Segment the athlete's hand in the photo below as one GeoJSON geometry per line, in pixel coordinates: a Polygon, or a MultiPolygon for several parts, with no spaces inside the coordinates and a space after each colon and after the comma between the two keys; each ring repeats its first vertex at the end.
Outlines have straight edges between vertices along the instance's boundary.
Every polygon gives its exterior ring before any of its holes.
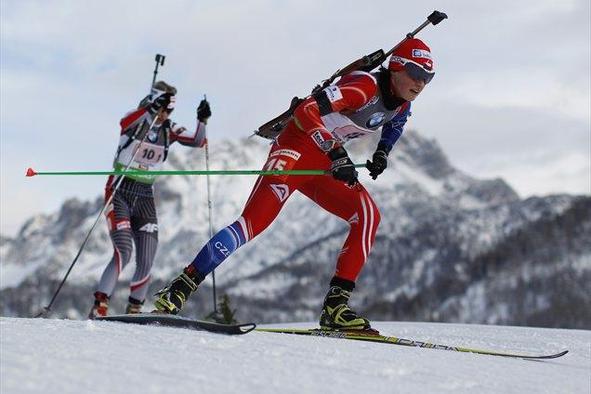
{"type": "Polygon", "coordinates": [[[331,173],[334,178],[338,180],[342,181],[346,183],[350,186],[354,186],[358,181],[357,179],[358,173],[355,168],[346,151],[343,147],[339,147],[331,150],[328,155],[332,162],[331,167],[331,173]]]}
{"type": "Polygon", "coordinates": [[[375,181],[379,175],[387,168],[387,159],[388,155],[385,149],[378,144],[378,148],[373,155],[372,160],[373,161],[367,160],[366,167],[369,171],[370,175],[375,181]]]}
{"type": "Polygon", "coordinates": [[[207,121],[212,114],[211,111],[210,106],[207,100],[203,99],[197,108],[197,117],[200,122],[207,123],[207,121]]]}
{"type": "MultiPolygon", "coordinates": [[[[171,130],[174,134],[179,135],[183,133],[187,130],[185,127],[181,126],[176,126],[176,125],[172,127],[171,130]]],[[[166,120],[169,121],[169,119],[166,120]]]]}

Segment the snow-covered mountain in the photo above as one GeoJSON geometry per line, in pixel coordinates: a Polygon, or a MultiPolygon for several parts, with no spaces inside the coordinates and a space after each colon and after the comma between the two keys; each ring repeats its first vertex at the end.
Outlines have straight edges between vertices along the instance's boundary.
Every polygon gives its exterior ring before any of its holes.
{"type": "MultiPolygon", "coordinates": [[[[182,329],[128,325],[118,323],[48,319],[19,319],[2,317],[0,321],[0,345],[2,352],[0,359],[0,392],[7,394],[41,393],[103,393],[108,394],[181,393],[236,394],[365,393],[380,394],[451,393],[455,394],[588,393],[591,332],[576,330],[403,322],[379,322],[374,325],[384,334],[441,344],[499,351],[544,354],[568,349],[569,353],[558,359],[534,362],[523,360],[431,349],[397,346],[314,337],[303,337],[260,332],[254,332],[241,336],[229,336],[182,329]]],[[[299,323],[292,326],[308,327],[312,324],[299,323]]]]}
{"type": "MultiPolygon", "coordinates": [[[[362,180],[380,207],[382,219],[373,251],[360,278],[351,304],[372,319],[486,323],[578,328],[591,328],[591,302],[587,285],[591,276],[591,197],[562,195],[521,199],[502,179],[478,180],[453,167],[435,141],[428,140],[409,129],[393,150],[389,169],[374,182],[363,172],[362,180]]],[[[316,319],[338,251],[346,235],[347,224],[327,213],[300,195],[294,195],[272,227],[237,252],[215,272],[219,292],[229,293],[240,319],[270,322],[316,319]]],[[[14,239],[1,239],[1,314],[5,316],[28,316],[46,305],[66,271],[102,204],[100,197],[93,201],[67,200],[55,214],[31,217],[14,239]]],[[[172,176],[159,179],[156,186],[160,228],[160,243],[153,273],[153,290],[179,273],[209,237],[206,177],[172,176]]],[[[53,308],[56,316],[82,317],[88,312],[96,283],[113,250],[104,224],[97,228],[53,308]]],[[[239,214],[256,179],[251,176],[215,176],[211,178],[215,230],[232,222],[239,214]]],[[[213,142],[210,151],[211,169],[260,169],[266,159],[268,145],[259,139],[213,142]]],[[[167,165],[169,169],[204,169],[204,151],[174,147],[167,165]]],[[[202,316],[213,308],[209,278],[184,312],[190,316],[202,316]]],[[[130,265],[124,273],[112,303],[114,312],[123,310],[127,296],[126,282],[134,270],[130,265]]],[[[356,162],[364,162],[376,144],[366,140],[348,148],[356,162]]]]}

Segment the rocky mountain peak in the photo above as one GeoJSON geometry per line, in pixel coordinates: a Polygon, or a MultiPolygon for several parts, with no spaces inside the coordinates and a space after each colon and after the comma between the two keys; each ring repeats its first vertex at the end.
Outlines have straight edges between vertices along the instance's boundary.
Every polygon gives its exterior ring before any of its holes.
{"type": "MultiPolygon", "coordinates": [[[[533,320],[547,326],[591,327],[589,317],[562,313],[559,305],[588,305],[578,288],[591,280],[591,247],[586,240],[591,237],[591,198],[583,196],[553,196],[523,200],[501,179],[480,180],[466,174],[452,165],[437,142],[407,129],[390,156],[389,168],[375,182],[360,168],[360,180],[369,190],[381,211],[382,220],[372,252],[358,283],[352,305],[367,311],[372,319],[407,319],[480,323],[525,324],[533,320]],[[554,319],[540,319],[545,310],[554,311],[554,319]]],[[[270,229],[239,250],[215,272],[220,294],[228,292],[244,317],[262,322],[315,319],[338,253],[348,230],[348,224],[330,215],[296,192],[270,229]]],[[[0,311],[4,314],[31,314],[48,302],[102,206],[102,190],[98,190],[95,201],[66,200],[57,212],[28,219],[15,239],[2,238],[0,311]]],[[[168,176],[156,180],[155,193],[159,215],[159,249],[152,273],[154,289],[160,287],[187,264],[209,237],[209,219],[207,205],[207,178],[203,176],[168,176]]],[[[100,222],[72,274],[54,311],[57,315],[79,317],[87,312],[97,279],[113,253],[105,224],[100,222]]],[[[232,222],[239,214],[255,181],[255,176],[210,176],[214,231],[232,222]]],[[[260,139],[210,141],[210,169],[261,169],[266,159],[270,144],[260,139]]],[[[166,169],[205,169],[204,150],[173,146],[166,169]]],[[[185,313],[202,317],[211,303],[209,290],[211,283],[207,279],[185,313]]],[[[378,141],[365,139],[346,147],[355,163],[364,163],[372,154],[378,141]]],[[[124,284],[132,276],[129,268],[120,277],[122,284],[113,296],[114,311],[126,302],[127,288],[124,284]]]]}

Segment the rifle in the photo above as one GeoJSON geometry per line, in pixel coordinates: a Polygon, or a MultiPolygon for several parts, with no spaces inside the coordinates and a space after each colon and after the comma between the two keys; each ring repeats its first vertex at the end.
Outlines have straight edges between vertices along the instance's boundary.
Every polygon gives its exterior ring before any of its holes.
{"type": "Polygon", "coordinates": [[[320,84],[315,86],[310,95],[304,98],[293,97],[289,108],[283,113],[259,127],[254,133],[264,138],[271,139],[276,139],[292,118],[295,110],[302,102],[315,93],[329,86],[335,79],[354,71],[361,71],[370,72],[379,66],[401,45],[407,40],[412,38],[424,28],[430,24],[436,25],[448,17],[446,13],[435,11],[428,16],[427,20],[414,30],[406,35],[405,38],[388,51],[386,53],[382,48],[358,59],[344,67],[336,71],[327,79],[320,84]]]}

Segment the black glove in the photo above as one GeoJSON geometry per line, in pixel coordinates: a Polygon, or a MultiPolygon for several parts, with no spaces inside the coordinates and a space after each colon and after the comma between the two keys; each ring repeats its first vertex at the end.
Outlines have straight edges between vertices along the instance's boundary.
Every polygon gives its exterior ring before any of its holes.
{"type": "Polygon", "coordinates": [[[355,168],[346,151],[343,147],[339,147],[332,150],[328,153],[329,158],[332,160],[331,169],[332,176],[336,179],[342,181],[346,183],[350,186],[354,186],[358,181],[357,179],[358,173],[355,168]]]}
{"type": "Polygon", "coordinates": [[[206,99],[202,99],[197,109],[197,117],[200,122],[207,123],[208,118],[212,115],[209,103],[206,99]]]}
{"type": "Polygon", "coordinates": [[[163,93],[154,100],[150,107],[152,113],[156,113],[157,112],[163,108],[167,108],[171,101],[173,94],[169,93],[163,93]]]}
{"type": "Polygon", "coordinates": [[[372,157],[372,161],[367,160],[366,167],[369,171],[372,178],[376,180],[379,175],[387,168],[387,160],[388,154],[386,149],[383,145],[378,145],[378,146],[372,157]]]}

